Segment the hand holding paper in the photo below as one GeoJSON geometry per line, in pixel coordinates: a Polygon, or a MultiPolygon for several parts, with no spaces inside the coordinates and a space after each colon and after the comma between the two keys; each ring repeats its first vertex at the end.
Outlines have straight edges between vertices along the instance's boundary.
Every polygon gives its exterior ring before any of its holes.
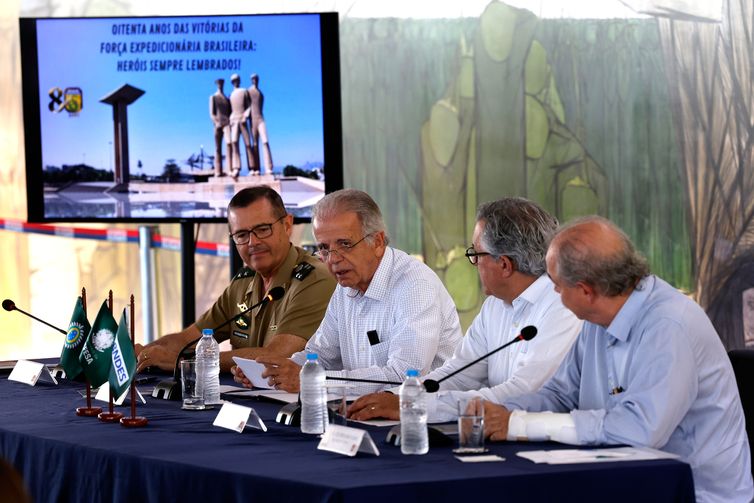
{"type": "Polygon", "coordinates": [[[237,382],[239,377],[243,378],[244,377],[250,382],[252,387],[263,389],[273,389],[273,387],[268,384],[268,380],[262,376],[262,373],[265,369],[265,365],[256,362],[256,361],[244,358],[234,356],[233,359],[237,366],[241,369],[243,376],[236,372],[237,382]]]}

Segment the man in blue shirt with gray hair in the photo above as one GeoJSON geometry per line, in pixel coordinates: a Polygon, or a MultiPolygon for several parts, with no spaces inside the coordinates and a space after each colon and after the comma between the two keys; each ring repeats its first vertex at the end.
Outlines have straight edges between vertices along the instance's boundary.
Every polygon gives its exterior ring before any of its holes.
{"type": "Polygon", "coordinates": [[[547,253],[547,270],[564,305],[585,321],[581,334],[554,376],[537,392],[502,401],[502,406],[486,403],[485,432],[493,440],[551,440],[580,445],[621,444],[652,447],[679,455],[692,469],[698,502],[750,502],[754,496],[750,454],[743,412],[732,368],[722,343],[706,314],[696,303],[659,278],[650,275],[647,263],[620,229],[602,217],[587,217],[563,227],[554,237],[547,253]]]}

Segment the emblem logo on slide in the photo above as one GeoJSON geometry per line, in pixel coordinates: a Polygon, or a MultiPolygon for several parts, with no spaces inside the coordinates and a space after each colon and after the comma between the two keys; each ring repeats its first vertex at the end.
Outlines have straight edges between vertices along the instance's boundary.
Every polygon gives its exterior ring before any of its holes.
{"type": "Polygon", "coordinates": [[[66,87],[64,91],[58,87],[54,87],[49,90],[48,95],[50,99],[48,106],[49,112],[59,113],[65,110],[72,116],[77,116],[83,108],[83,92],[81,88],[77,87],[66,87]]]}

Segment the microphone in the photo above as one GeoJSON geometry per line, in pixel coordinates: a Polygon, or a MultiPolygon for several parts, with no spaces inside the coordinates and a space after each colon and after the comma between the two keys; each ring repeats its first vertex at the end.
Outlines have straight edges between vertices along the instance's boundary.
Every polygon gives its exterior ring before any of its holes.
{"type": "MultiPolygon", "coordinates": [[[[531,340],[537,335],[537,328],[533,326],[527,326],[522,329],[520,334],[510,341],[453,372],[437,381],[430,379],[423,381],[426,392],[433,393],[439,390],[439,383],[459,373],[482,360],[516,342],[523,340],[531,340]]],[[[295,426],[300,424],[300,404],[296,403],[290,403],[283,407],[279,412],[276,419],[278,423],[295,426]]],[[[353,382],[383,384],[400,385],[403,383],[391,381],[327,376],[326,379],[331,380],[337,380],[353,382]]],[[[389,432],[387,441],[399,445],[400,439],[395,427],[389,432]]],[[[431,432],[436,438],[434,439],[435,445],[440,445],[443,441],[439,439],[445,436],[441,433],[431,432]]]]}
{"type": "Polygon", "coordinates": [[[44,324],[53,329],[65,335],[67,335],[66,331],[53,325],[30,314],[18,308],[15,304],[11,299],[5,299],[2,303],[2,307],[7,311],[17,311],[39,322],[44,324]]]}
{"type": "MultiPolygon", "coordinates": [[[[537,333],[537,328],[533,326],[527,326],[522,329],[520,334],[510,341],[451,373],[437,381],[436,380],[428,379],[423,382],[425,389],[428,393],[433,393],[439,391],[439,384],[443,381],[461,372],[471,366],[518,341],[525,340],[527,341],[533,339],[537,333]]],[[[300,404],[296,403],[290,403],[283,407],[279,412],[276,419],[277,422],[289,425],[296,425],[300,424],[300,404]]],[[[401,382],[328,376],[325,379],[354,382],[384,384],[401,385],[401,382]]],[[[445,445],[443,438],[448,439],[443,433],[429,428],[432,445],[445,445]]],[[[388,433],[387,441],[396,445],[400,445],[399,424],[388,433]]]]}
{"type": "MultiPolygon", "coordinates": [[[[523,328],[520,333],[515,338],[486,354],[438,380],[427,379],[423,382],[425,389],[428,393],[436,393],[439,389],[439,384],[443,381],[459,373],[482,360],[503,349],[515,343],[523,340],[528,341],[534,338],[537,334],[537,328],[530,325],[523,328]]],[[[453,444],[452,436],[457,435],[457,430],[455,425],[433,425],[428,427],[428,439],[430,446],[445,446],[453,444]]],[[[400,425],[395,425],[387,434],[385,441],[396,446],[400,446],[401,439],[400,430],[400,425]]]]}
{"type": "MultiPolygon", "coordinates": [[[[180,380],[178,376],[180,363],[188,349],[202,338],[201,336],[190,341],[179,351],[174,368],[173,378],[162,381],[153,389],[152,396],[156,398],[160,398],[168,400],[181,400],[181,395],[180,380]]],[[[228,319],[219,325],[213,328],[213,333],[227,325],[256,308],[261,307],[273,301],[281,299],[285,293],[285,289],[281,286],[275,286],[263,298],[261,301],[251,306],[228,319]]]]}
{"type": "Polygon", "coordinates": [[[403,383],[399,382],[380,380],[366,379],[354,378],[350,378],[330,376],[326,376],[326,379],[331,380],[336,380],[352,382],[365,383],[385,384],[396,385],[400,385],[403,383]]]}
{"type": "Polygon", "coordinates": [[[499,351],[515,343],[523,340],[528,341],[534,338],[537,334],[537,328],[530,325],[523,328],[518,336],[508,342],[451,373],[438,380],[428,379],[424,380],[423,383],[425,388],[428,393],[436,393],[439,389],[439,384],[445,380],[463,371],[473,365],[499,351]]]}
{"type": "MultiPolygon", "coordinates": [[[[300,399],[296,402],[292,402],[287,404],[280,409],[276,417],[276,422],[287,425],[294,426],[300,426],[301,414],[301,404],[300,399]]],[[[401,382],[371,379],[351,378],[330,376],[326,376],[326,380],[333,380],[353,382],[364,383],[401,385],[401,382]]],[[[329,421],[335,413],[337,412],[328,406],[329,421]]]]}

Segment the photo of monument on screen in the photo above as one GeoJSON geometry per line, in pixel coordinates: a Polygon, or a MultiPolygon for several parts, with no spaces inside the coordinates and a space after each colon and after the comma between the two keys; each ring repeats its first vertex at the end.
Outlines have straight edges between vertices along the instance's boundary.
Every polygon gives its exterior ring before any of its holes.
{"type": "Polygon", "coordinates": [[[228,199],[242,187],[265,183],[280,191],[289,213],[308,219],[312,205],[324,195],[328,167],[325,161],[325,119],[321,16],[316,14],[288,15],[130,18],[35,19],[41,166],[37,174],[43,185],[43,220],[79,220],[96,214],[105,219],[225,219],[228,199]]]}

